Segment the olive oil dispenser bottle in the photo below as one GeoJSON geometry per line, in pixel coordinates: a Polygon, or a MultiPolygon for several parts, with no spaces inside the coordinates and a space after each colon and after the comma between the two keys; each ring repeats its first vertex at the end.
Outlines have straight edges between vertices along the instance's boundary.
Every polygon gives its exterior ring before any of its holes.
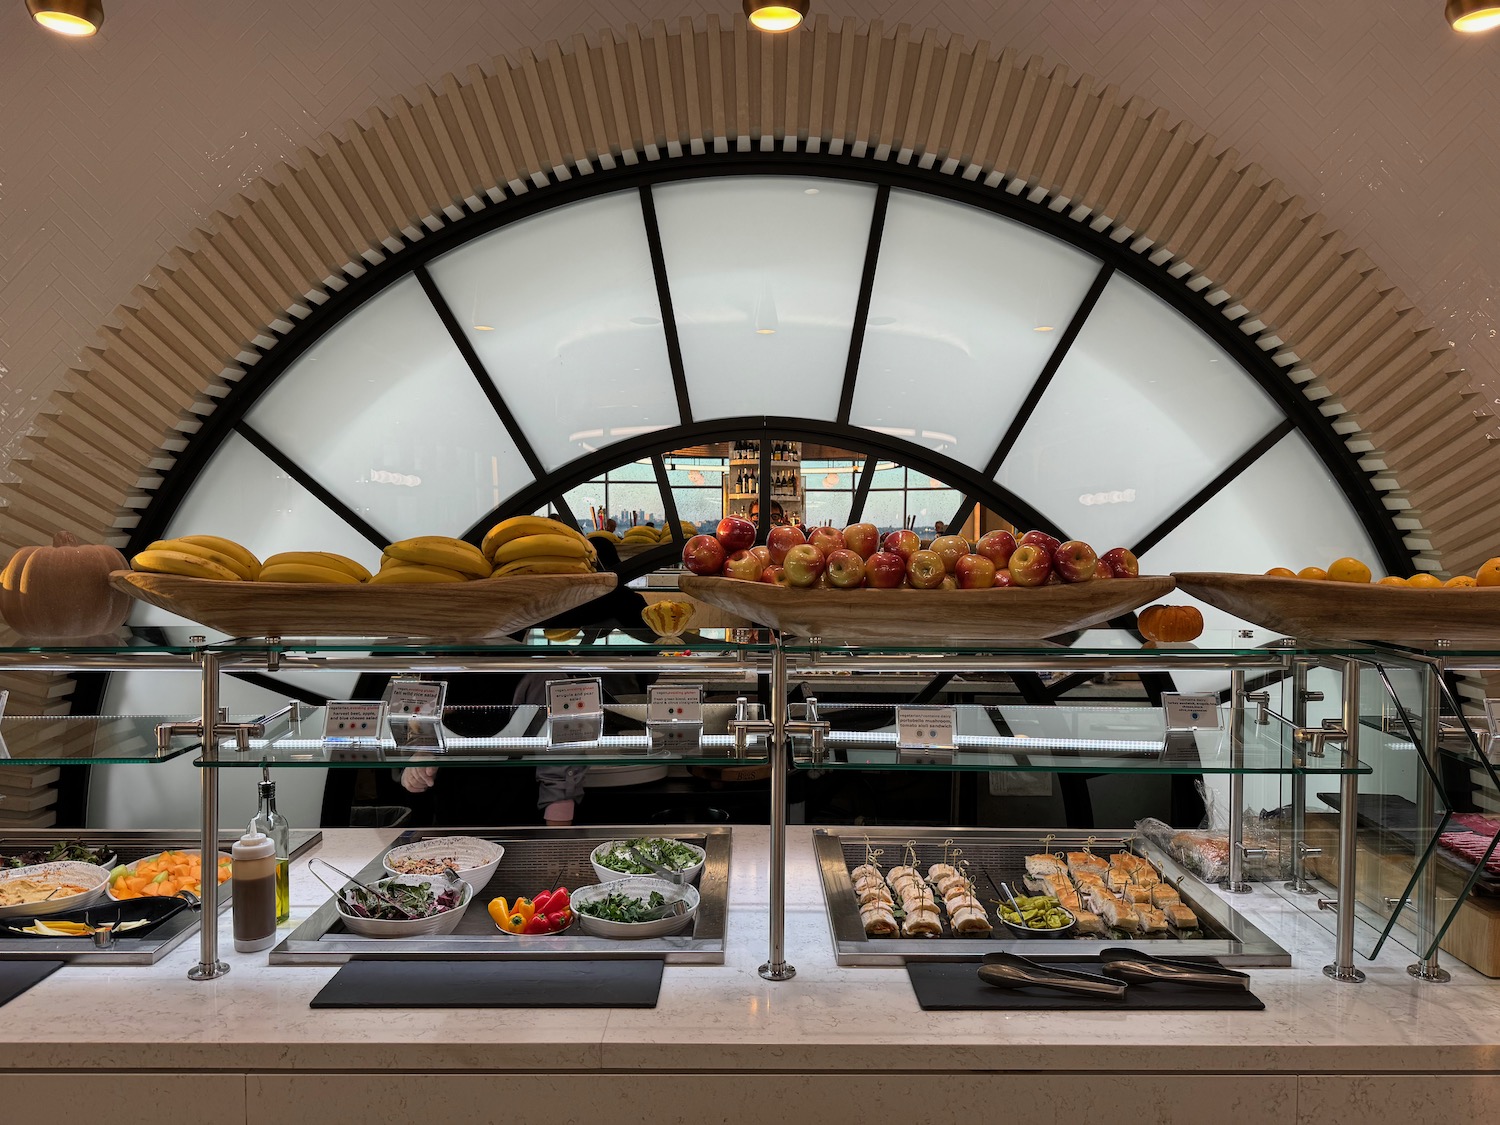
{"type": "Polygon", "coordinates": [[[259,809],[247,828],[249,833],[262,833],[273,842],[275,849],[275,888],[276,924],[281,925],[290,918],[289,876],[290,852],[290,824],[276,808],[276,784],[270,777],[268,768],[263,766],[263,777],[259,785],[259,809]]]}

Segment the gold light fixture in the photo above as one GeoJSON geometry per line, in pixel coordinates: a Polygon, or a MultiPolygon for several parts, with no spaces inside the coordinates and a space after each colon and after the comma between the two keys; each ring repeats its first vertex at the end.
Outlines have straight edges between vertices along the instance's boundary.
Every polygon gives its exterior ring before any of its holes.
{"type": "Polygon", "coordinates": [[[102,25],[104,14],[101,0],[27,0],[26,6],[34,22],[47,29],[69,37],[86,37],[96,34],[102,25]]]}
{"type": "Polygon", "coordinates": [[[1500,0],[1447,0],[1445,14],[1451,26],[1458,31],[1472,33],[1487,31],[1500,25],[1500,0]]]}
{"type": "Polygon", "coordinates": [[[781,0],[777,2],[770,0],[743,0],[744,12],[751,25],[759,30],[770,32],[782,32],[792,30],[801,24],[810,6],[810,0],[781,0]]]}

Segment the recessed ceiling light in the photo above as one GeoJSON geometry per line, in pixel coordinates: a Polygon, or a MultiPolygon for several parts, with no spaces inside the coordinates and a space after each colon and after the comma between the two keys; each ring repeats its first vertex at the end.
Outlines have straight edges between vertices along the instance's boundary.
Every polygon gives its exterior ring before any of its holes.
{"type": "Polygon", "coordinates": [[[819,194],[820,189],[816,188],[808,188],[804,190],[804,195],[814,195],[819,194]]]}
{"type": "Polygon", "coordinates": [[[751,25],[759,30],[770,32],[782,32],[792,30],[801,24],[808,11],[810,4],[809,0],[743,0],[744,11],[751,25]]]}
{"type": "Polygon", "coordinates": [[[35,23],[47,29],[71,37],[85,37],[95,35],[102,25],[104,15],[101,0],[27,0],[27,9],[35,23]]]}
{"type": "Polygon", "coordinates": [[[487,325],[477,324],[472,326],[474,331],[494,331],[493,326],[487,325]]]}
{"type": "Polygon", "coordinates": [[[1500,25],[1500,4],[1493,0],[1447,0],[1445,14],[1451,26],[1458,31],[1472,33],[1487,31],[1500,25]]]}
{"type": "Polygon", "coordinates": [[[1054,326],[1048,325],[1036,325],[1033,330],[1035,332],[1050,332],[1054,330],[1054,326]]]}

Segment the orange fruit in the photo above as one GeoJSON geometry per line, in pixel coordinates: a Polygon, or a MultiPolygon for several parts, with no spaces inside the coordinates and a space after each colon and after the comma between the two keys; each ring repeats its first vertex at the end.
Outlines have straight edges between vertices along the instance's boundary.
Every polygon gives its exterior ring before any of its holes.
{"type": "Polygon", "coordinates": [[[1445,588],[1469,588],[1476,587],[1478,583],[1475,578],[1467,575],[1458,575],[1449,579],[1443,584],[1445,588]]]}
{"type": "Polygon", "coordinates": [[[1404,577],[1396,576],[1387,576],[1379,580],[1378,584],[1384,585],[1405,587],[1409,584],[1404,577]]]}
{"type": "Polygon", "coordinates": [[[1488,559],[1476,572],[1476,585],[1481,586],[1487,586],[1500,585],[1500,557],[1488,559]]]}
{"type": "Polygon", "coordinates": [[[1266,576],[1270,576],[1288,578],[1296,577],[1295,572],[1285,567],[1273,567],[1265,572],[1266,576]]]}
{"type": "Polygon", "coordinates": [[[1356,559],[1349,557],[1343,557],[1333,562],[1328,569],[1327,576],[1330,580],[1347,582],[1364,583],[1369,583],[1372,577],[1370,569],[1367,565],[1356,559]]]}
{"type": "Polygon", "coordinates": [[[1443,582],[1434,575],[1426,572],[1421,572],[1408,579],[1408,585],[1414,588],[1431,589],[1442,588],[1443,582]]]}
{"type": "Polygon", "coordinates": [[[1296,577],[1307,580],[1326,580],[1329,576],[1327,572],[1321,568],[1310,566],[1305,567],[1298,571],[1296,577]]]}

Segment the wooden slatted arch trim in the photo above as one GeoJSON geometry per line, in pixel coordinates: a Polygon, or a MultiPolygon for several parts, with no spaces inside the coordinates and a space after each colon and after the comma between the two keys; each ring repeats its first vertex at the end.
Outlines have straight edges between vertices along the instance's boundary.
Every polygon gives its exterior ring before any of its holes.
{"type": "Polygon", "coordinates": [[[0,547],[37,542],[59,529],[122,541],[160,476],[230,384],[251,372],[263,348],[370,265],[455,219],[548,185],[605,169],[708,151],[820,151],[928,168],[1063,211],[1165,267],[1266,349],[1372,469],[1420,567],[1470,569],[1500,541],[1500,504],[1485,492],[1497,474],[1486,414],[1434,330],[1364,254],[1261,169],[1166,113],[1048,62],[924,31],[816,19],[804,33],[768,37],[710,15],[703,25],[633,27],[476,66],[382,105],[297,156],[186,238],[112,316],[84,364],[54,398],[12,469],[19,480],[0,487],[7,506],[0,547]]]}

